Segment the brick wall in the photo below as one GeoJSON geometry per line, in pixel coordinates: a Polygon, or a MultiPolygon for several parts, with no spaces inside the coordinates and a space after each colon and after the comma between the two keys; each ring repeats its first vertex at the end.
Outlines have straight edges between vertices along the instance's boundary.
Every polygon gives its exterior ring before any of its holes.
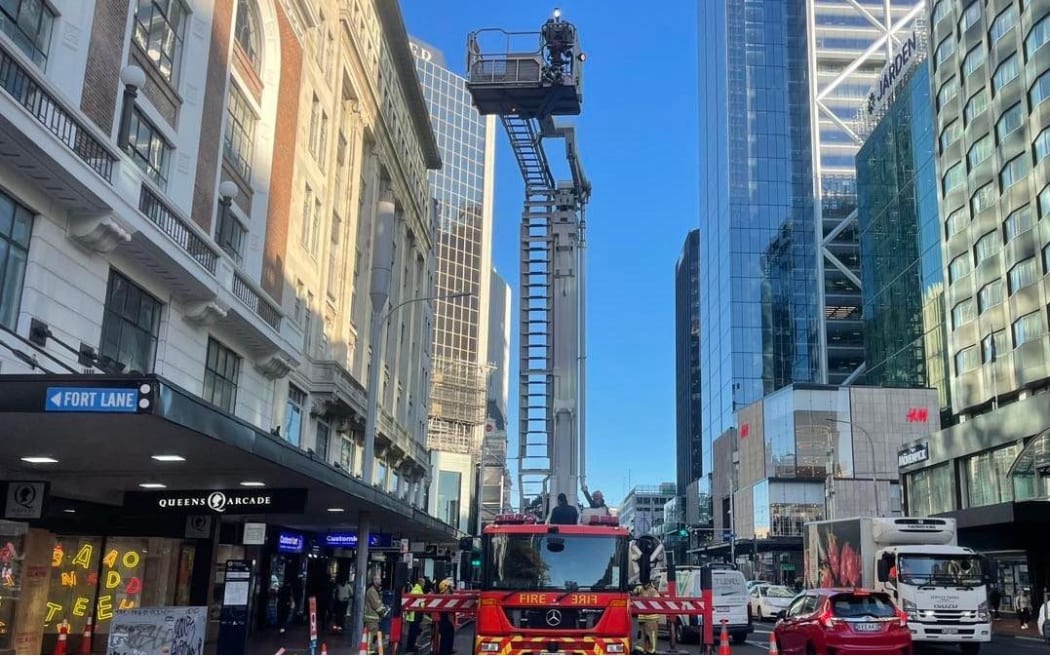
{"type": "Polygon", "coordinates": [[[281,67],[276,126],[272,158],[266,238],[261,286],[279,302],[282,298],[284,285],[283,265],[287,246],[293,192],[292,188],[296,146],[298,108],[302,67],[302,49],[283,8],[277,3],[277,11],[281,45],[281,67]]]}
{"type": "Polygon", "coordinates": [[[213,21],[204,94],[203,119],[201,127],[192,209],[192,220],[209,233],[216,204],[216,174],[222,151],[222,132],[225,118],[224,109],[228,68],[228,56],[230,42],[233,4],[232,0],[215,0],[213,21]]]}
{"type": "Polygon", "coordinates": [[[119,87],[119,73],[122,66],[122,45],[125,41],[129,7],[129,1],[101,0],[96,2],[90,39],[81,104],[81,109],[107,135],[112,133],[119,87]]]}

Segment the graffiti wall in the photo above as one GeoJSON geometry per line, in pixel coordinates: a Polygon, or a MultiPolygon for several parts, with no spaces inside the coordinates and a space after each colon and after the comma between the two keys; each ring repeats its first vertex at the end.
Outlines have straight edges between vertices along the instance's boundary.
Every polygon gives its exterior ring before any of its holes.
{"type": "Polygon", "coordinates": [[[110,625],[106,654],[203,654],[207,616],[207,607],[150,607],[117,612],[110,625]]]}

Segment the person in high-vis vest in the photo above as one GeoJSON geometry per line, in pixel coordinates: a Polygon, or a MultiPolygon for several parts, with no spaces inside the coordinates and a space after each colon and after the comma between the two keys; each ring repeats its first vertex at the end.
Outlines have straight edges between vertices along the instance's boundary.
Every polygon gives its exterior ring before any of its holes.
{"type": "MultiPolygon", "coordinates": [[[[418,649],[417,644],[421,629],[423,612],[408,611],[404,615],[404,619],[408,624],[408,632],[406,640],[406,653],[412,654],[416,654],[418,649]]],[[[420,576],[410,589],[409,595],[423,595],[424,576],[420,576]]]]}
{"type": "MultiPolygon", "coordinates": [[[[655,654],[657,647],[657,635],[659,624],[661,617],[659,614],[639,614],[638,619],[640,625],[642,636],[642,647],[645,654],[655,654]]],[[[659,593],[653,581],[650,581],[644,585],[638,593],[638,597],[660,597],[659,593]]]]}

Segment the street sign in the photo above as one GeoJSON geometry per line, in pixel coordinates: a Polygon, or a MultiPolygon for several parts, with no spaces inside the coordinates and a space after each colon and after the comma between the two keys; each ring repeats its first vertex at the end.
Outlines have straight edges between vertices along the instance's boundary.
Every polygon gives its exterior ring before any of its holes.
{"type": "Polygon", "coordinates": [[[728,541],[736,538],[735,534],[729,531],[724,531],[723,534],[723,540],[724,540],[728,541]]]}
{"type": "Polygon", "coordinates": [[[45,399],[45,412],[51,412],[133,413],[151,408],[152,403],[151,399],[152,385],[143,384],[135,388],[71,387],[47,387],[45,399]]]}
{"type": "Polygon", "coordinates": [[[402,538],[400,541],[400,554],[407,554],[409,551],[409,540],[402,538]]]}

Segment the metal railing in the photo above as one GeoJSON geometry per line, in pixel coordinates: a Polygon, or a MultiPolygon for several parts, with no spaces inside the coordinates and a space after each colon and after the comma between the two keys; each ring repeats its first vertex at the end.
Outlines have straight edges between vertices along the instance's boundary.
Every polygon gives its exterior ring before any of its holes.
{"type": "Polygon", "coordinates": [[[214,275],[217,269],[218,254],[203,237],[199,235],[189,226],[187,221],[182,218],[155,192],[145,183],[141,187],[139,207],[140,212],[156,225],[188,254],[214,275]]]}
{"type": "Polygon", "coordinates": [[[264,321],[275,330],[280,331],[281,315],[277,307],[264,298],[253,287],[240,272],[234,272],[233,293],[240,300],[264,321]]]}
{"type": "Polygon", "coordinates": [[[0,41],[0,87],[29,112],[92,169],[108,182],[112,183],[113,166],[117,158],[88,129],[85,124],[80,121],[34,79],[31,73],[10,54],[0,41]]]}

